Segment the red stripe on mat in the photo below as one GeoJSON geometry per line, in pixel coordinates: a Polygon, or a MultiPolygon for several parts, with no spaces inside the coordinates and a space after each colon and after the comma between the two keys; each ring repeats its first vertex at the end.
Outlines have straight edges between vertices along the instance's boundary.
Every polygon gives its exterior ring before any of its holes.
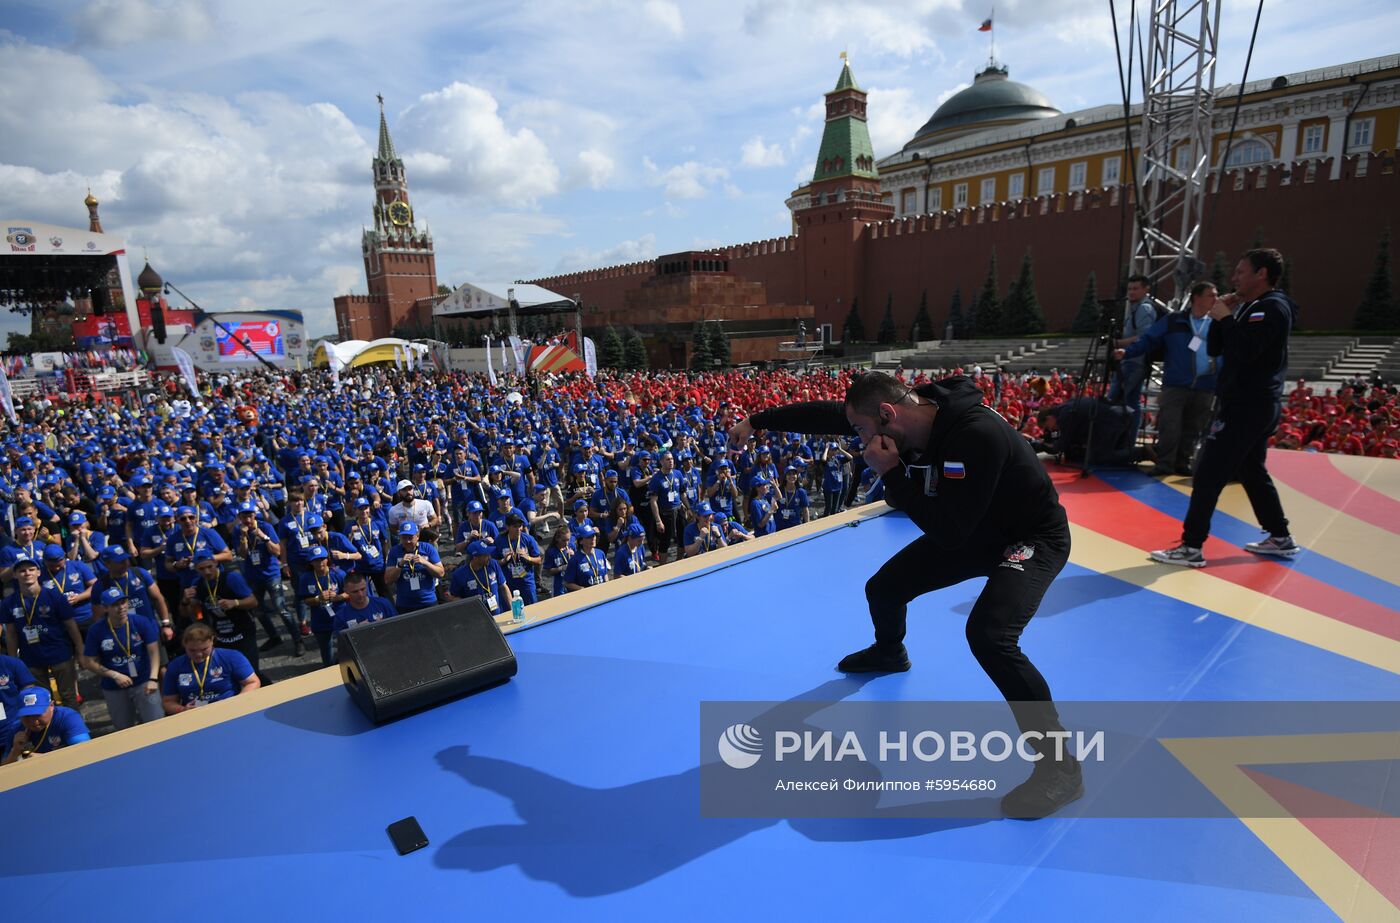
{"type": "Polygon", "coordinates": [[[1269,453],[1268,466],[1271,474],[1291,488],[1348,515],[1390,532],[1400,534],[1400,502],[1355,480],[1337,468],[1325,454],[1275,450],[1269,453]]]}
{"type": "MultiPolygon", "coordinates": [[[[1248,553],[1228,542],[1209,537],[1203,550],[1212,576],[1370,632],[1400,641],[1400,620],[1393,611],[1276,562],[1248,553]]],[[[1173,546],[1180,541],[1181,522],[1094,477],[1080,479],[1078,471],[1050,468],[1050,474],[1073,523],[1145,551],[1173,546]]]]}

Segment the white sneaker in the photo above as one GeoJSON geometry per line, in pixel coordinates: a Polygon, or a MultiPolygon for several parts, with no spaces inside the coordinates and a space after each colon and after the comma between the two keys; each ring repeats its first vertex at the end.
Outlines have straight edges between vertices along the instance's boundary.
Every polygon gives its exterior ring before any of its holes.
{"type": "Polygon", "coordinates": [[[1295,556],[1302,550],[1293,540],[1290,536],[1275,537],[1271,536],[1261,541],[1248,543],[1244,546],[1245,550],[1256,554],[1277,556],[1290,558],[1295,556]]]}
{"type": "Polygon", "coordinates": [[[1206,561],[1200,548],[1195,548],[1182,544],[1174,548],[1154,551],[1150,552],[1150,559],[1159,563],[1200,568],[1206,566],[1206,561]]]}

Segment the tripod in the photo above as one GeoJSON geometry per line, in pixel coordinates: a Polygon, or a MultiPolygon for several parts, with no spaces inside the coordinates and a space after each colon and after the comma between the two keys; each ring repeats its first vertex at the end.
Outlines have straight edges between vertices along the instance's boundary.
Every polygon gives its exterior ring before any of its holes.
{"type": "Polygon", "coordinates": [[[1075,406],[1083,405],[1079,399],[1087,396],[1092,398],[1086,432],[1086,439],[1080,477],[1087,477],[1091,472],[1094,441],[1094,430],[1102,400],[1105,395],[1115,367],[1114,346],[1119,334],[1119,325],[1116,315],[1117,300],[1101,300],[1101,313],[1087,352],[1075,390],[1075,406]]]}

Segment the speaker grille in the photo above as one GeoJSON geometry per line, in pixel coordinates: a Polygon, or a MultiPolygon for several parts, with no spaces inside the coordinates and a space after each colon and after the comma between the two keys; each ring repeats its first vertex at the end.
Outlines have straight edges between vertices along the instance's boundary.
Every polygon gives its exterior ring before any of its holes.
{"type": "Polygon", "coordinates": [[[460,670],[474,668],[512,655],[494,624],[473,614],[474,606],[457,604],[436,607],[365,626],[366,630],[356,638],[364,673],[378,697],[392,696],[442,679],[460,670]],[[400,620],[413,620],[411,626],[400,620]]]}

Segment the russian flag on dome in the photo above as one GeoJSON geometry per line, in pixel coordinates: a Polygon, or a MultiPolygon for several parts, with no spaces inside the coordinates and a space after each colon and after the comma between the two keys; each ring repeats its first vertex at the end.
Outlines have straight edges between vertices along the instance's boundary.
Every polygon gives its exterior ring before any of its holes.
{"type": "Polygon", "coordinates": [[[989,17],[983,21],[979,27],[978,32],[990,32],[993,28],[993,19],[989,17]]]}

